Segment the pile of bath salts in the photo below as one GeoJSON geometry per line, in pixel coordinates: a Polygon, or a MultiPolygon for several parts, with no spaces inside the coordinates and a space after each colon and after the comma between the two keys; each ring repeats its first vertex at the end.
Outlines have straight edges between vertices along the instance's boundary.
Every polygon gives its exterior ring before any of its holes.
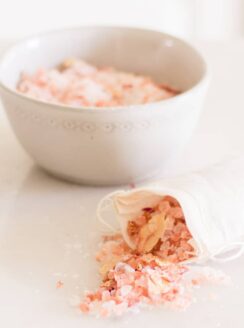
{"type": "Polygon", "coordinates": [[[194,300],[194,288],[206,283],[229,283],[229,278],[219,271],[206,267],[200,267],[166,261],[150,253],[146,254],[138,254],[130,249],[124,241],[120,234],[113,234],[115,235],[105,236],[100,249],[97,255],[97,260],[100,264],[100,272],[102,281],[98,289],[94,292],[86,292],[84,299],[80,305],[80,309],[83,313],[87,313],[102,317],[117,316],[121,315],[127,312],[136,312],[142,308],[163,305],[175,310],[185,310],[194,300]]]}
{"type": "Polygon", "coordinates": [[[138,216],[129,221],[128,221],[126,234],[127,238],[126,239],[134,250],[139,254],[147,253],[150,252],[163,260],[169,261],[175,263],[192,260],[197,256],[197,251],[195,243],[191,234],[186,224],[185,218],[181,207],[177,200],[170,196],[164,196],[158,204],[153,207],[142,208],[142,214],[138,216]]]}
{"type": "Polygon", "coordinates": [[[158,84],[148,77],[125,72],[109,67],[98,68],[84,61],[76,59],[67,59],[57,67],[49,69],[42,68],[38,70],[33,74],[22,73],[17,88],[18,91],[28,96],[42,101],[79,107],[108,107],[132,105],[149,103],[158,101],[172,97],[176,95],[177,91],[166,85],[158,84]]]}

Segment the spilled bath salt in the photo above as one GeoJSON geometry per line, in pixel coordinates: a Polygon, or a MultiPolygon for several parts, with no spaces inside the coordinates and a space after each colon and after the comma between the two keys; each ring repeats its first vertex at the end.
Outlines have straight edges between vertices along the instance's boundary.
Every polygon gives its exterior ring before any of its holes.
{"type": "Polygon", "coordinates": [[[187,227],[183,211],[178,201],[173,197],[166,195],[160,199],[155,206],[142,208],[139,214],[126,221],[125,229],[120,233],[104,236],[98,252],[96,258],[100,265],[100,273],[102,281],[98,289],[94,292],[87,292],[79,307],[82,312],[104,317],[120,315],[127,312],[136,312],[141,308],[157,306],[164,306],[176,310],[185,310],[194,300],[194,290],[207,283],[218,284],[228,284],[231,280],[220,271],[206,266],[189,265],[198,255],[198,251],[191,234],[187,227]]]}
{"type": "Polygon", "coordinates": [[[157,256],[150,253],[146,254],[139,254],[129,248],[120,234],[113,234],[115,235],[105,236],[96,257],[97,260],[100,264],[100,272],[102,281],[98,289],[94,292],[86,292],[84,298],[79,307],[82,312],[102,317],[119,316],[127,312],[136,312],[142,308],[162,305],[175,310],[185,310],[194,300],[194,289],[206,283],[217,283],[224,284],[229,283],[229,278],[220,271],[207,267],[193,266],[181,263],[176,263],[164,260],[157,256]]]}
{"type": "Polygon", "coordinates": [[[172,88],[166,85],[156,83],[150,77],[125,72],[109,67],[98,68],[82,60],[74,59],[67,59],[57,67],[49,69],[40,68],[33,74],[22,73],[17,86],[18,91],[30,97],[40,100],[57,104],[71,105],[77,107],[109,107],[142,104],[159,101],[165,99],[175,96],[178,92],[172,88]]]}

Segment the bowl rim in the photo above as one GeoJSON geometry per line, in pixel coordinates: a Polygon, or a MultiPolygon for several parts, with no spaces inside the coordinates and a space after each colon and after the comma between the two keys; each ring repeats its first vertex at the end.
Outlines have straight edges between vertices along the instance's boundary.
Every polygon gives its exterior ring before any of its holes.
{"type": "Polygon", "coordinates": [[[139,27],[118,25],[100,24],[90,24],[88,25],[84,25],[71,27],[51,29],[22,38],[9,46],[1,53],[0,60],[0,73],[4,62],[12,52],[20,46],[34,41],[39,38],[64,32],[78,31],[84,29],[96,29],[100,28],[102,29],[127,30],[145,32],[152,32],[163,36],[181,43],[185,45],[198,56],[203,65],[203,72],[202,76],[197,83],[196,83],[189,89],[170,98],[148,103],[122,106],[101,107],[89,106],[76,106],[61,104],[57,104],[42,100],[36,99],[33,97],[28,96],[6,85],[2,80],[0,74],[0,91],[2,89],[6,92],[34,104],[51,107],[55,110],[79,112],[112,112],[116,112],[128,110],[144,110],[147,106],[159,108],[157,106],[167,105],[171,103],[180,101],[184,98],[188,96],[194,91],[198,90],[203,85],[207,84],[209,80],[209,69],[206,60],[200,51],[194,46],[183,38],[174,36],[174,35],[156,29],[139,27]]]}

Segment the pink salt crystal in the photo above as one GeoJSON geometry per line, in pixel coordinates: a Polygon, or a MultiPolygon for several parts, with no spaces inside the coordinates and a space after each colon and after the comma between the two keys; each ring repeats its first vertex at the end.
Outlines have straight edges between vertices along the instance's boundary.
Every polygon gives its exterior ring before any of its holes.
{"type": "Polygon", "coordinates": [[[106,291],[106,290],[102,292],[102,301],[108,301],[110,299],[110,295],[109,291],[106,291]]]}
{"type": "Polygon", "coordinates": [[[132,290],[132,286],[130,285],[124,285],[120,290],[120,296],[124,297],[128,295],[131,291],[132,290]]]}
{"type": "Polygon", "coordinates": [[[87,303],[80,303],[79,307],[82,312],[84,313],[88,313],[89,311],[89,307],[87,303]]]}
{"type": "Polygon", "coordinates": [[[134,222],[138,225],[140,226],[144,225],[147,221],[145,216],[144,215],[140,215],[142,216],[137,217],[134,222]]]}
{"type": "Polygon", "coordinates": [[[63,282],[59,280],[58,282],[57,280],[56,287],[58,289],[59,289],[63,287],[64,285],[64,283],[63,282]]]}
{"type": "Polygon", "coordinates": [[[166,229],[170,231],[173,229],[174,224],[174,220],[171,216],[167,216],[166,219],[165,223],[166,225],[166,229]]]}
{"type": "Polygon", "coordinates": [[[200,283],[199,279],[194,278],[194,279],[191,280],[192,284],[197,286],[197,285],[201,284],[200,283]]]}
{"type": "Polygon", "coordinates": [[[171,208],[170,205],[171,204],[167,201],[163,200],[159,203],[158,208],[160,212],[163,212],[168,213],[171,208]]]}
{"type": "Polygon", "coordinates": [[[183,239],[180,243],[180,247],[182,248],[182,252],[183,250],[187,252],[188,251],[193,251],[193,247],[187,242],[184,240],[183,239]]]}

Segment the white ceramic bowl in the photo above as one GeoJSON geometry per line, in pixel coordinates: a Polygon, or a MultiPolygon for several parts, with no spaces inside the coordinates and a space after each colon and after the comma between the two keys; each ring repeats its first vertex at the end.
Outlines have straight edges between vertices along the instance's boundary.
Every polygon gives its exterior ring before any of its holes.
{"type": "Polygon", "coordinates": [[[130,28],[93,26],[49,32],[30,38],[18,43],[5,53],[0,64],[0,89],[2,100],[10,122],[17,137],[25,149],[42,168],[57,176],[80,183],[102,185],[134,182],[152,177],[164,171],[181,152],[190,138],[198,120],[207,86],[207,74],[206,63],[195,49],[183,41],[167,34],[149,30],[130,28]],[[33,72],[40,67],[53,67],[67,57],[79,57],[98,65],[111,66],[127,71],[149,75],[157,81],[166,83],[182,91],[182,93],[170,99],[149,104],[117,108],[89,109],[55,105],[28,98],[15,90],[16,84],[22,71],[33,72]]]}

